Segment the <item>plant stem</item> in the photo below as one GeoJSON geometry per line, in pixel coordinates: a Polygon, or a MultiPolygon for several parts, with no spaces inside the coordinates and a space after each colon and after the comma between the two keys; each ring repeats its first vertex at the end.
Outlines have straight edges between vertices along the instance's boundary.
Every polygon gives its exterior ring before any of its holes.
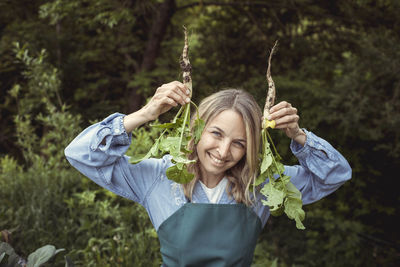
{"type": "Polygon", "coordinates": [[[200,119],[198,106],[192,101],[189,102],[194,105],[196,110],[197,119],[200,119]]]}
{"type": "Polygon", "coordinates": [[[185,106],[181,106],[179,110],[175,116],[173,120],[173,123],[175,123],[177,119],[180,115],[181,114],[184,107],[185,106]]]}
{"type": "Polygon", "coordinates": [[[184,120],[182,124],[181,137],[180,135],[179,146],[179,150],[181,150],[182,143],[185,129],[186,123],[187,123],[190,109],[190,105],[191,104],[187,103],[184,108],[185,108],[184,115],[184,120]]]}
{"type": "Polygon", "coordinates": [[[279,158],[281,158],[277,151],[277,150],[272,140],[272,139],[269,134],[267,130],[265,130],[266,133],[269,139],[270,140],[275,153],[279,158]]]}
{"type": "MultiPolygon", "coordinates": [[[[270,140],[274,150],[277,156],[280,157],[280,156],[277,151],[272,140],[272,139],[269,134],[267,130],[265,129],[266,134],[269,139],[270,140]]],[[[283,182],[281,173],[278,171],[278,172],[280,180],[280,184],[281,183],[283,187],[285,192],[287,191],[285,186],[283,182]]],[[[274,156],[272,156],[273,163],[275,166],[277,170],[278,170],[278,167],[274,156]]],[[[273,179],[274,183],[275,181],[274,177],[271,177],[270,179],[270,183],[273,179]]]]}

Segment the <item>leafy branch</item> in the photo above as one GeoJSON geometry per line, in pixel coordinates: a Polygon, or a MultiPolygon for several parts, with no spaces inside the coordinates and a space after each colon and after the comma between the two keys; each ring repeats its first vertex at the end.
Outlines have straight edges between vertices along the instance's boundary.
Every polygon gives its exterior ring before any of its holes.
{"type": "MultiPolygon", "coordinates": [[[[152,125],[152,127],[163,128],[164,130],[157,139],[146,155],[132,158],[130,162],[133,163],[137,163],[145,159],[152,157],[159,158],[166,154],[171,154],[174,165],[167,169],[166,174],[169,179],[182,184],[188,183],[194,178],[194,174],[188,172],[187,168],[188,164],[195,163],[195,160],[189,159],[189,155],[193,152],[187,149],[189,142],[193,137],[196,144],[199,140],[204,127],[204,121],[200,119],[198,109],[198,107],[192,102],[181,107],[171,122],[158,125],[152,125]],[[196,109],[197,118],[196,119],[193,128],[194,136],[192,136],[190,129],[190,123],[191,119],[190,112],[190,104],[193,104],[196,109]]],[[[192,94],[192,90],[191,67],[188,56],[188,41],[186,28],[184,26],[185,42],[180,63],[183,74],[183,82],[192,94]]]]}
{"type": "Polygon", "coordinates": [[[268,206],[272,216],[279,216],[285,213],[291,219],[296,220],[296,227],[299,229],[306,229],[302,223],[305,217],[305,213],[302,206],[301,192],[290,182],[290,176],[284,175],[284,166],[281,162],[282,158],[278,153],[270,135],[269,134],[267,128],[275,128],[275,121],[269,121],[267,118],[270,109],[274,104],[276,92],[274,83],[271,76],[271,59],[277,45],[277,41],[271,51],[268,60],[267,76],[268,88],[266,103],[264,109],[263,129],[261,134],[262,138],[262,159],[260,165],[260,173],[255,182],[255,185],[258,186],[268,179],[260,191],[260,193],[266,197],[266,200],[262,200],[263,205],[268,206]],[[274,152],[270,149],[272,144],[274,152]]]}

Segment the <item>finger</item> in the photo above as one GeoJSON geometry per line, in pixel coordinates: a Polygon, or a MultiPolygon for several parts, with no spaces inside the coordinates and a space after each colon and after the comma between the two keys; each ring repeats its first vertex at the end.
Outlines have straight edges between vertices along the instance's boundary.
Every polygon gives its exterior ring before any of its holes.
{"type": "Polygon", "coordinates": [[[183,83],[179,81],[173,81],[168,84],[170,84],[174,85],[183,86],[183,83]]]}
{"type": "Polygon", "coordinates": [[[166,106],[170,108],[167,109],[173,108],[171,107],[176,107],[178,104],[174,99],[167,96],[162,98],[159,100],[160,105],[164,107],[165,108],[166,106]]]}
{"type": "Polygon", "coordinates": [[[170,83],[162,84],[159,88],[158,86],[157,91],[164,91],[169,90],[176,87],[181,87],[185,86],[180,82],[178,81],[174,81],[172,82],[168,82],[170,83]]]}
{"type": "Polygon", "coordinates": [[[190,91],[182,82],[176,81],[172,81],[174,82],[169,83],[170,85],[175,86],[181,90],[183,94],[187,95],[185,96],[190,96],[190,91]]]}
{"type": "MultiPolygon", "coordinates": [[[[190,99],[188,97],[190,92],[187,89],[183,84],[177,81],[173,81],[175,82],[172,82],[162,86],[162,91],[165,92],[163,91],[167,92],[168,95],[171,90],[177,94],[182,98],[185,103],[190,103],[190,99]]],[[[183,103],[179,101],[178,102],[183,105],[184,103],[183,103]]]]}
{"type": "Polygon", "coordinates": [[[180,95],[183,100],[185,103],[189,103],[190,101],[190,91],[182,84],[180,85],[179,85],[174,88],[174,92],[180,95]]]}
{"type": "Polygon", "coordinates": [[[190,93],[191,93],[187,86],[185,85],[184,84],[182,88],[181,86],[179,87],[185,95],[190,97],[190,93]]]}
{"type": "Polygon", "coordinates": [[[296,123],[282,123],[284,124],[276,125],[275,128],[278,129],[294,129],[298,128],[298,124],[296,123]]]}
{"type": "Polygon", "coordinates": [[[272,120],[276,120],[285,116],[297,114],[297,109],[292,107],[284,107],[271,113],[270,114],[269,119],[272,120]]]}
{"type": "Polygon", "coordinates": [[[299,116],[296,114],[292,115],[287,115],[278,119],[275,120],[276,126],[276,127],[283,124],[297,123],[299,120],[299,116]]]}
{"type": "Polygon", "coordinates": [[[271,106],[270,113],[272,113],[283,108],[290,107],[291,107],[291,104],[286,101],[282,101],[280,102],[272,107],[271,106]]]}
{"type": "Polygon", "coordinates": [[[169,91],[167,95],[168,97],[172,99],[177,103],[182,104],[180,105],[185,105],[187,102],[186,96],[182,96],[182,92],[177,90],[173,91],[169,91]]]}

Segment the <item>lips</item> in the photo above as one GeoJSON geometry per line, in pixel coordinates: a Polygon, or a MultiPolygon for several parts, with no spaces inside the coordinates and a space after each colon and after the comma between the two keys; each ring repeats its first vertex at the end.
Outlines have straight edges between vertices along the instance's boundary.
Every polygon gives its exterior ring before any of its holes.
{"type": "Polygon", "coordinates": [[[221,160],[216,157],[209,152],[207,152],[207,153],[211,160],[215,165],[221,166],[223,165],[225,161],[223,160],[221,160]]]}

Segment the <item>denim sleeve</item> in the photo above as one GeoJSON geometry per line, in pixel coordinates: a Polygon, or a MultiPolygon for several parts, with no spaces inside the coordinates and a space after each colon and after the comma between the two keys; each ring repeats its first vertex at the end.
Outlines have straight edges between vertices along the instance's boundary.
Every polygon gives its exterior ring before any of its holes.
{"type": "Polygon", "coordinates": [[[166,163],[166,159],[151,159],[143,161],[135,165],[129,163],[129,157],[124,155],[131,144],[131,134],[127,134],[123,125],[123,114],[115,113],[100,122],[90,126],[78,135],[65,149],[65,155],[72,166],[99,185],[121,196],[142,204],[149,189],[160,176],[165,167],[166,163]]]}
{"type": "Polygon", "coordinates": [[[302,195],[303,204],[310,204],[330,194],[340,187],[343,183],[351,178],[352,170],[349,164],[345,158],[325,140],[308,131],[304,130],[307,136],[306,144],[303,147],[299,144],[292,140],[290,147],[294,155],[298,158],[300,165],[290,166],[285,166],[285,174],[291,177],[291,182],[301,191],[302,195]]]}

